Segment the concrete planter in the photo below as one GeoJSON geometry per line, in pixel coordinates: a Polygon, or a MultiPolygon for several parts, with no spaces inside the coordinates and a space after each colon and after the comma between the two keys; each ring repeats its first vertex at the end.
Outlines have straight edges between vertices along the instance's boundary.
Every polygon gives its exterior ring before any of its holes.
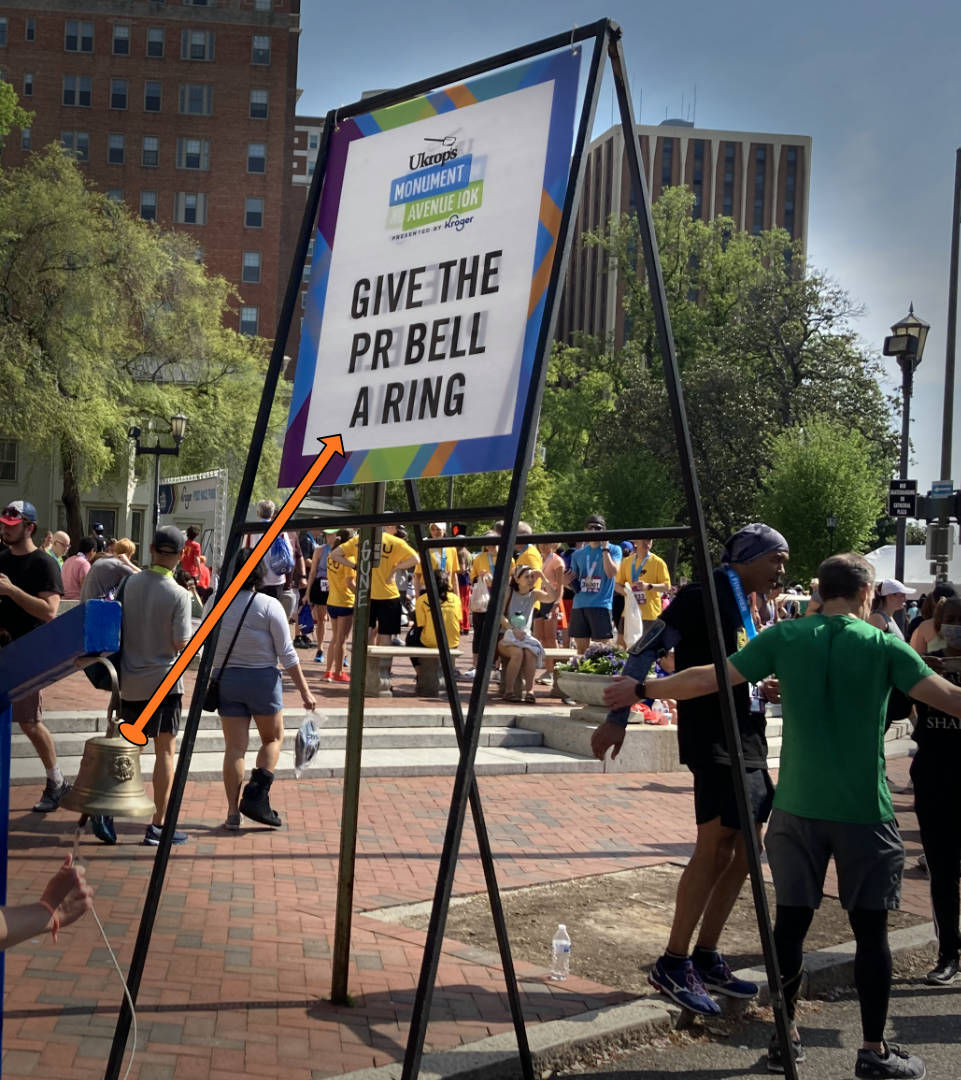
{"type": "Polygon", "coordinates": [[[562,671],[557,671],[556,676],[557,684],[561,692],[565,697],[584,705],[606,709],[603,699],[604,690],[614,681],[614,676],[597,674],[562,671]]]}

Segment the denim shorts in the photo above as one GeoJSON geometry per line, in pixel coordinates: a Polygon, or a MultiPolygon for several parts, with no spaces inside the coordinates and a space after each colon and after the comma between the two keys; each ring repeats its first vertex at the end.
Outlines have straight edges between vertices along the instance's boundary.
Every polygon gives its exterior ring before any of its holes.
{"type": "Polygon", "coordinates": [[[223,717],[244,717],[271,715],[281,712],[283,706],[281,672],[275,667],[251,668],[229,667],[220,673],[220,683],[218,712],[223,717]]]}

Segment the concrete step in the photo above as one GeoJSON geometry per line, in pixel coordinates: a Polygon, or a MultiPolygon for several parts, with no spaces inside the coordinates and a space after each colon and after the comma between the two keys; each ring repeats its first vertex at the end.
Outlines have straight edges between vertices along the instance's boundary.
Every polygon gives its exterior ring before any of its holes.
{"type": "MultiPolygon", "coordinates": [[[[602,772],[602,764],[596,760],[539,746],[528,745],[511,747],[479,747],[476,759],[476,773],[480,776],[510,774],[577,772],[602,772]]],[[[366,776],[453,776],[457,770],[459,755],[456,747],[432,747],[420,749],[363,749],[362,774],[366,776]]],[[[319,751],[304,776],[318,779],[343,777],[344,771],[344,751],[327,749],[319,751]]],[[[190,780],[221,782],[223,751],[196,753],[191,757],[190,780]]],[[[36,785],[39,793],[43,786],[43,774],[38,759],[14,758],[11,763],[11,783],[36,785]]],[[[293,751],[284,749],[275,775],[280,779],[294,778],[293,751]]],[[[152,776],[153,755],[144,751],[140,769],[145,780],[152,776]]],[[[68,781],[76,774],[77,759],[60,761],[68,781]]],[[[255,766],[256,750],[256,746],[246,754],[247,773],[255,766]]]]}
{"type": "MultiPolygon", "coordinates": [[[[364,730],[363,746],[373,749],[425,749],[457,746],[456,733],[452,727],[414,728],[377,728],[364,730]]],[[[509,747],[539,745],[544,741],[540,733],[513,726],[493,726],[483,725],[479,745],[487,747],[509,747]]],[[[56,739],[57,754],[63,770],[67,772],[70,759],[80,760],[86,742],[92,735],[87,732],[59,733],[56,739]]],[[[223,753],[224,742],[221,731],[204,730],[197,732],[194,753],[223,753]]],[[[347,730],[322,728],[320,740],[320,750],[341,751],[346,747],[347,730]]],[[[24,735],[18,733],[12,738],[11,758],[35,758],[34,748],[24,735]]],[[[296,728],[285,728],[284,749],[293,750],[296,737],[296,728]]],[[[251,742],[257,743],[257,735],[252,733],[251,742]]],[[[153,744],[148,743],[145,754],[153,744]]]]}

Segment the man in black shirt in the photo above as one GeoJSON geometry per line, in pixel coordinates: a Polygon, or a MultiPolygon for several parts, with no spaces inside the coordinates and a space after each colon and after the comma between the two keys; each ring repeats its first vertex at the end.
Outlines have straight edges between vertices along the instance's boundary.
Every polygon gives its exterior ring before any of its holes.
{"type": "MultiPolygon", "coordinates": [[[[35,507],[24,499],[9,503],[0,515],[3,540],[7,546],[0,554],[0,634],[11,641],[21,637],[56,615],[63,590],[58,563],[33,543],[37,517],[35,507]]],[[[36,812],[47,813],[57,809],[61,799],[69,789],[59,768],[52,736],[43,723],[40,691],[12,703],[13,717],[34,746],[46,770],[47,780],[43,796],[33,808],[36,812]]]]}
{"type": "MultiPolygon", "coordinates": [[[[693,772],[697,837],[695,851],[679,882],[671,934],[665,954],[656,963],[649,976],[651,984],[683,1007],[709,1016],[721,1011],[709,992],[740,998],[755,997],[757,985],[735,978],[716,945],[747,875],[747,863],[718,696],[714,694],[678,703],[678,738],[681,762],[693,772]],[[700,928],[693,955],[689,944],[700,921],[700,928]]],[[[703,589],[697,583],[685,586],[635,647],[620,679],[605,691],[605,703],[613,710],[592,737],[592,750],[600,760],[610,748],[615,758],[623,742],[630,707],[643,693],[644,680],[655,660],[674,648],[676,671],[712,662],[709,630],[705,619],[703,589]]],[[[727,541],[721,567],[714,572],[726,656],[741,648],[756,632],[748,601],[751,592],[775,592],[788,557],[788,544],[781,534],[761,523],[746,526],[727,541]]],[[[774,789],[768,774],[763,705],[746,683],[733,688],[736,715],[748,778],[748,794],[759,833],[771,810],[774,789]]]]}

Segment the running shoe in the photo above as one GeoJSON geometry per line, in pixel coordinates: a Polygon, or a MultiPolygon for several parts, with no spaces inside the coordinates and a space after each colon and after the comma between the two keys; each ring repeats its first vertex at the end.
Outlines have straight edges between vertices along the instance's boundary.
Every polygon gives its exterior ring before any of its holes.
{"type": "Polygon", "coordinates": [[[328,669],[324,676],[322,681],[327,682],[334,682],[334,677],[333,672],[328,669]]]}
{"type": "Polygon", "coordinates": [[[691,959],[698,974],[709,992],[740,999],[750,999],[756,997],[759,991],[757,984],[736,977],[720,952],[705,952],[695,949],[691,959]]]}
{"type": "MultiPolygon", "coordinates": [[[[150,823],[146,829],[143,844],[149,846],[158,846],[162,835],[162,829],[150,823]]],[[[188,838],[186,833],[175,831],[173,835],[172,844],[177,845],[185,843],[188,838]]]]}
{"type": "Polygon", "coordinates": [[[720,1014],[721,1008],[708,993],[690,958],[679,960],[663,955],[649,972],[648,979],[651,985],[683,1008],[694,1013],[711,1016],[720,1014]]]}
{"type": "MultiPolygon", "coordinates": [[[[769,1045],[767,1057],[767,1067],[769,1072],[783,1074],[786,1070],[780,1042],[777,1035],[773,1035],[769,1045]]],[[[793,1058],[796,1064],[804,1062],[806,1057],[801,1041],[798,1039],[791,1042],[793,1058]]]]}
{"type": "Polygon", "coordinates": [[[41,799],[32,807],[33,811],[39,813],[49,813],[58,809],[61,800],[70,791],[70,786],[65,780],[58,784],[48,778],[41,799]]]}
{"type": "Polygon", "coordinates": [[[939,958],[937,965],[927,975],[925,980],[928,985],[949,985],[955,982],[959,973],[959,966],[958,957],[952,958],[939,958]]]}
{"type": "Polygon", "coordinates": [[[885,1043],[888,1055],[884,1056],[872,1049],[862,1049],[858,1051],[854,1075],[861,1080],[922,1080],[926,1075],[925,1065],[919,1057],[910,1054],[897,1046],[885,1043]]]}
{"type": "Polygon", "coordinates": [[[341,683],[350,683],[350,675],[346,671],[342,671],[333,676],[333,681],[341,683]]]}
{"type": "Polygon", "coordinates": [[[318,663],[322,663],[325,659],[323,649],[316,652],[314,657],[314,661],[318,663]]]}
{"type": "Polygon", "coordinates": [[[92,815],[90,819],[92,831],[96,838],[106,844],[112,845],[117,843],[117,836],[114,825],[114,819],[108,816],[92,815]]]}

